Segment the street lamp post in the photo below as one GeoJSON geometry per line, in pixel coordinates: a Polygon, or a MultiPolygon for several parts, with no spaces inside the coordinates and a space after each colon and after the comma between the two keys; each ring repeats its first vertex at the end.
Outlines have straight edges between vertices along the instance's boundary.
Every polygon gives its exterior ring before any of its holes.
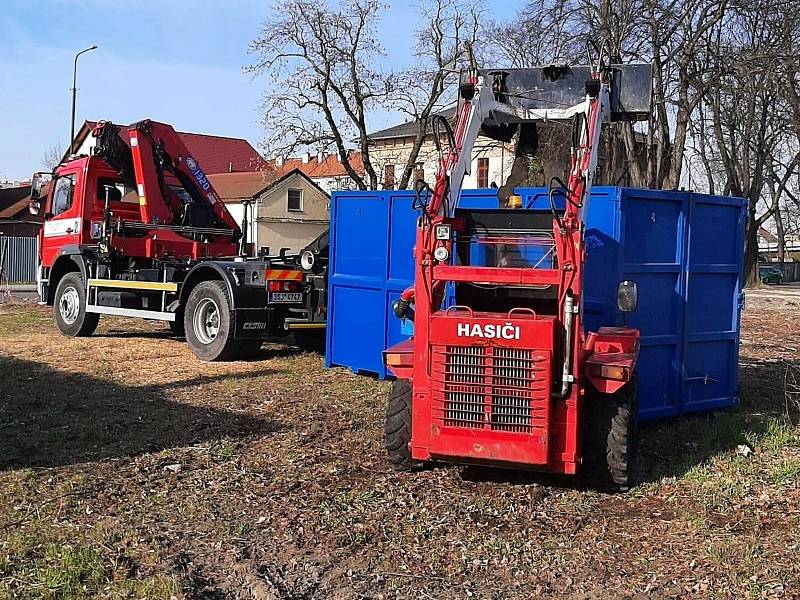
{"type": "Polygon", "coordinates": [[[97,45],[93,45],[75,54],[74,60],[73,77],[72,98],[71,123],[70,141],[69,154],[71,155],[74,151],[75,126],[76,106],[77,76],[77,62],[79,56],[87,52],[97,49],[97,45]]]}

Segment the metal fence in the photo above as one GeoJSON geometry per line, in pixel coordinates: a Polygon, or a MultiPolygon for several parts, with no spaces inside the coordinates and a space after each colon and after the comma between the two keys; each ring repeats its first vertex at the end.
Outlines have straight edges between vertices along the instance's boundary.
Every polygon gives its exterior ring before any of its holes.
{"type": "Polygon", "coordinates": [[[14,237],[0,236],[0,283],[35,283],[38,257],[38,251],[37,247],[38,239],[34,237],[14,237]]]}

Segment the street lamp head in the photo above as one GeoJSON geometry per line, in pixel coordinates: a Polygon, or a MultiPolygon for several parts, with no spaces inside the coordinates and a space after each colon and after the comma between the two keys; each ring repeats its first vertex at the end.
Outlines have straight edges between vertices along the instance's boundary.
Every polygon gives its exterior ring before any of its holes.
{"type": "Polygon", "coordinates": [[[94,44],[88,48],[90,49],[88,50],[94,50],[98,48],[99,47],[95,44],[94,44]]]}

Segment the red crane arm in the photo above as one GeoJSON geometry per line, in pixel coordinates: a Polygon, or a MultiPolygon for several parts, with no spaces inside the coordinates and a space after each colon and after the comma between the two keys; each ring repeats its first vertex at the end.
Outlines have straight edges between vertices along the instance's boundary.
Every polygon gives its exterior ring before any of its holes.
{"type": "Polygon", "coordinates": [[[177,178],[195,202],[200,201],[208,205],[219,220],[236,233],[240,233],[240,228],[223,204],[198,162],[192,156],[172,126],[149,120],[144,120],[129,127],[128,132],[143,220],[147,222],[172,223],[180,214],[182,203],[174,192],[164,185],[164,176],[168,174],[177,178]]]}

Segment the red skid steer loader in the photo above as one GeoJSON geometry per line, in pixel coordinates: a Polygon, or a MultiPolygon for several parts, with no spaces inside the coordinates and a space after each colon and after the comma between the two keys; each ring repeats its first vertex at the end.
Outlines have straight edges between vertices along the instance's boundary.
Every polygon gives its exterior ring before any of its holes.
{"type": "MultiPolygon", "coordinates": [[[[441,462],[532,469],[563,474],[592,473],[609,486],[626,489],[630,484],[638,399],[634,372],[639,349],[639,330],[627,327],[604,327],[586,333],[582,320],[585,256],[584,231],[589,193],[596,168],[601,126],[609,121],[646,119],[650,110],[651,66],[610,64],[603,49],[592,48],[597,57],[589,67],[563,66],[505,70],[478,69],[473,58],[469,70],[462,74],[455,128],[443,119],[434,124],[434,139],[440,143],[440,162],[434,188],[417,196],[419,214],[415,253],[415,282],[393,306],[397,317],[413,320],[414,337],[384,351],[384,362],[397,378],[388,398],[385,438],[390,463],[397,469],[408,469],[416,462],[441,462]],[[573,129],[568,181],[550,180],[550,210],[507,208],[493,210],[459,208],[459,197],[464,177],[471,169],[473,144],[480,133],[505,142],[534,128],[537,121],[571,121],[573,129]]],[[[618,283],[619,311],[635,310],[638,292],[634,282],[618,283]]],[[[519,198],[511,197],[510,206],[520,206],[519,198]]]]}

